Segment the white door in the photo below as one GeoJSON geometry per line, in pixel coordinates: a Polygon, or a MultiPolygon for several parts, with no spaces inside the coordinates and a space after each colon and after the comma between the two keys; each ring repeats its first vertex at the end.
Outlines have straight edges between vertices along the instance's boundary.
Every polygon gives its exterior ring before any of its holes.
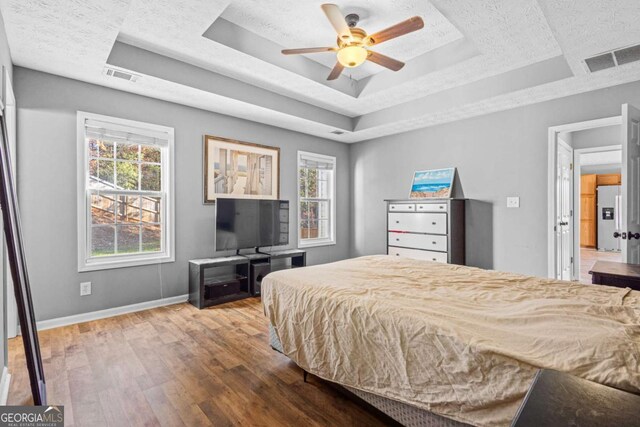
{"type": "Polygon", "coordinates": [[[562,280],[572,280],[573,250],[572,200],[573,176],[572,168],[573,150],[565,143],[558,138],[557,151],[556,201],[556,278],[562,280]]]}
{"type": "Polygon", "coordinates": [[[622,109],[622,200],[621,231],[614,236],[621,239],[622,258],[625,263],[640,264],[640,111],[629,104],[623,104],[622,109]]]}

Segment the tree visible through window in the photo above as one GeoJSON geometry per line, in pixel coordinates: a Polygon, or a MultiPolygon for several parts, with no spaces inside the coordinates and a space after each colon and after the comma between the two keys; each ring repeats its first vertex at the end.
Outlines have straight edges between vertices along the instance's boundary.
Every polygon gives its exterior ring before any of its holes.
{"type": "Polygon", "coordinates": [[[89,189],[93,190],[91,196],[91,256],[100,256],[141,252],[160,252],[162,248],[162,195],[156,194],[162,191],[161,178],[161,152],[159,147],[125,142],[112,142],[94,138],[88,138],[89,152],[89,189]]]}
{"type": "Polygon", "coordinates": [[[335,191],[335,158],[311,153],[299,152],[298,166],[298,181],[299,187],[298,191],[299,207],[299,246],[309,246],[335,243],[334,233],[335,191]]]}
{"type": "Polygon", "coordinates": [[[142,256],[147,260],[155,258],[166,258],[171,256],[168,244],[170,182],[168,178],[172,132],[162,132],[157,130],[122,126],[116,118],[114,123],[85,118],[82,142],[85,161],[84,176],[87,211],[83,228],[86,232],[84,255],[84,266],[115,258],[142,256]]]}

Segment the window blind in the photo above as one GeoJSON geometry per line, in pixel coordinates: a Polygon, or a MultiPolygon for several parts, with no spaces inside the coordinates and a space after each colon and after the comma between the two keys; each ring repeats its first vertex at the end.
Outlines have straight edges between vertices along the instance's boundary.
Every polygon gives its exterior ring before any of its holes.
{"type": "Polygon", "coordinates": [[[301,155],[300,158],[300,167],[308,169],[329,170],[333,170],[335,165],[333,161],[326,159],[311,156],[301,155]]]}
{"type": "Polygon", "coordinates": [[[169,133],[157,131],[112,123],[97,121],[99,120],[85,119],[85,133],[86,137],[94,138],[114,142],[132,144],[140,144],[162,146],[168,145],[169,137],[169,133]]]}

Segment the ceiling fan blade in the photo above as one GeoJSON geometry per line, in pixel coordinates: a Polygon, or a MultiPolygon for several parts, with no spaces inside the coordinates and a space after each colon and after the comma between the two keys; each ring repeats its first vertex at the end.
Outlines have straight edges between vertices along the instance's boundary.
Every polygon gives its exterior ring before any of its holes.
{"type": "Polygon", "coordinates": [[[336,64],[327,78],[327,80],[334,80],[338,78],[344,69],[344,66],[338,62],[336,64]]]}
{"type": "Polygon", "coordinates": [[[394,71],[398,71],[404,67],[405,63],[394,59],[376,52],[368,51],[368,55],[367,59],[377,64],[394,71]]]}
{"type": "Polygon", "coordinates": [[[331,24],[334,28],[341,40],[346,41],[351,41],[351,37],[352,38],[350,29],[342,13],[337,5],[333,4],[322,4],[321,7],[331,24]]]}
{"type": "Polygon", "coordinates": [[[370,46],[384,42],[418,30],[424,27],[424,22],[421,17],[417,16],[413,17],[371,35],[367,37],[366,44],[370,46]]]}
{"type": "Polygon", "coordinates": [[[290,49],[286,49],[282,50],[282,54],[288,55],[295,54],[305,54],[312,53],[327,52],[334,51],[337,49],[334,47],[316,47],[312,48],[304,48],[290,49]]]}

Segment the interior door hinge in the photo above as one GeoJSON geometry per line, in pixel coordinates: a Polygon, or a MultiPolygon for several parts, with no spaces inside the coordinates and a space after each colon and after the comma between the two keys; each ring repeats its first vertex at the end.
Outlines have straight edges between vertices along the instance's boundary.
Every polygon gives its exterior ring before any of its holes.
{"type": "Polygon", "coordinates": [[[570,170],[573,170],[573,163],[570,163],[570,170]]]}
{"type": "Polygon", "coordinates": [[[574,258],[572,257],[570,257],[570,264],[573,264],[574,262],[574,258]]]}

